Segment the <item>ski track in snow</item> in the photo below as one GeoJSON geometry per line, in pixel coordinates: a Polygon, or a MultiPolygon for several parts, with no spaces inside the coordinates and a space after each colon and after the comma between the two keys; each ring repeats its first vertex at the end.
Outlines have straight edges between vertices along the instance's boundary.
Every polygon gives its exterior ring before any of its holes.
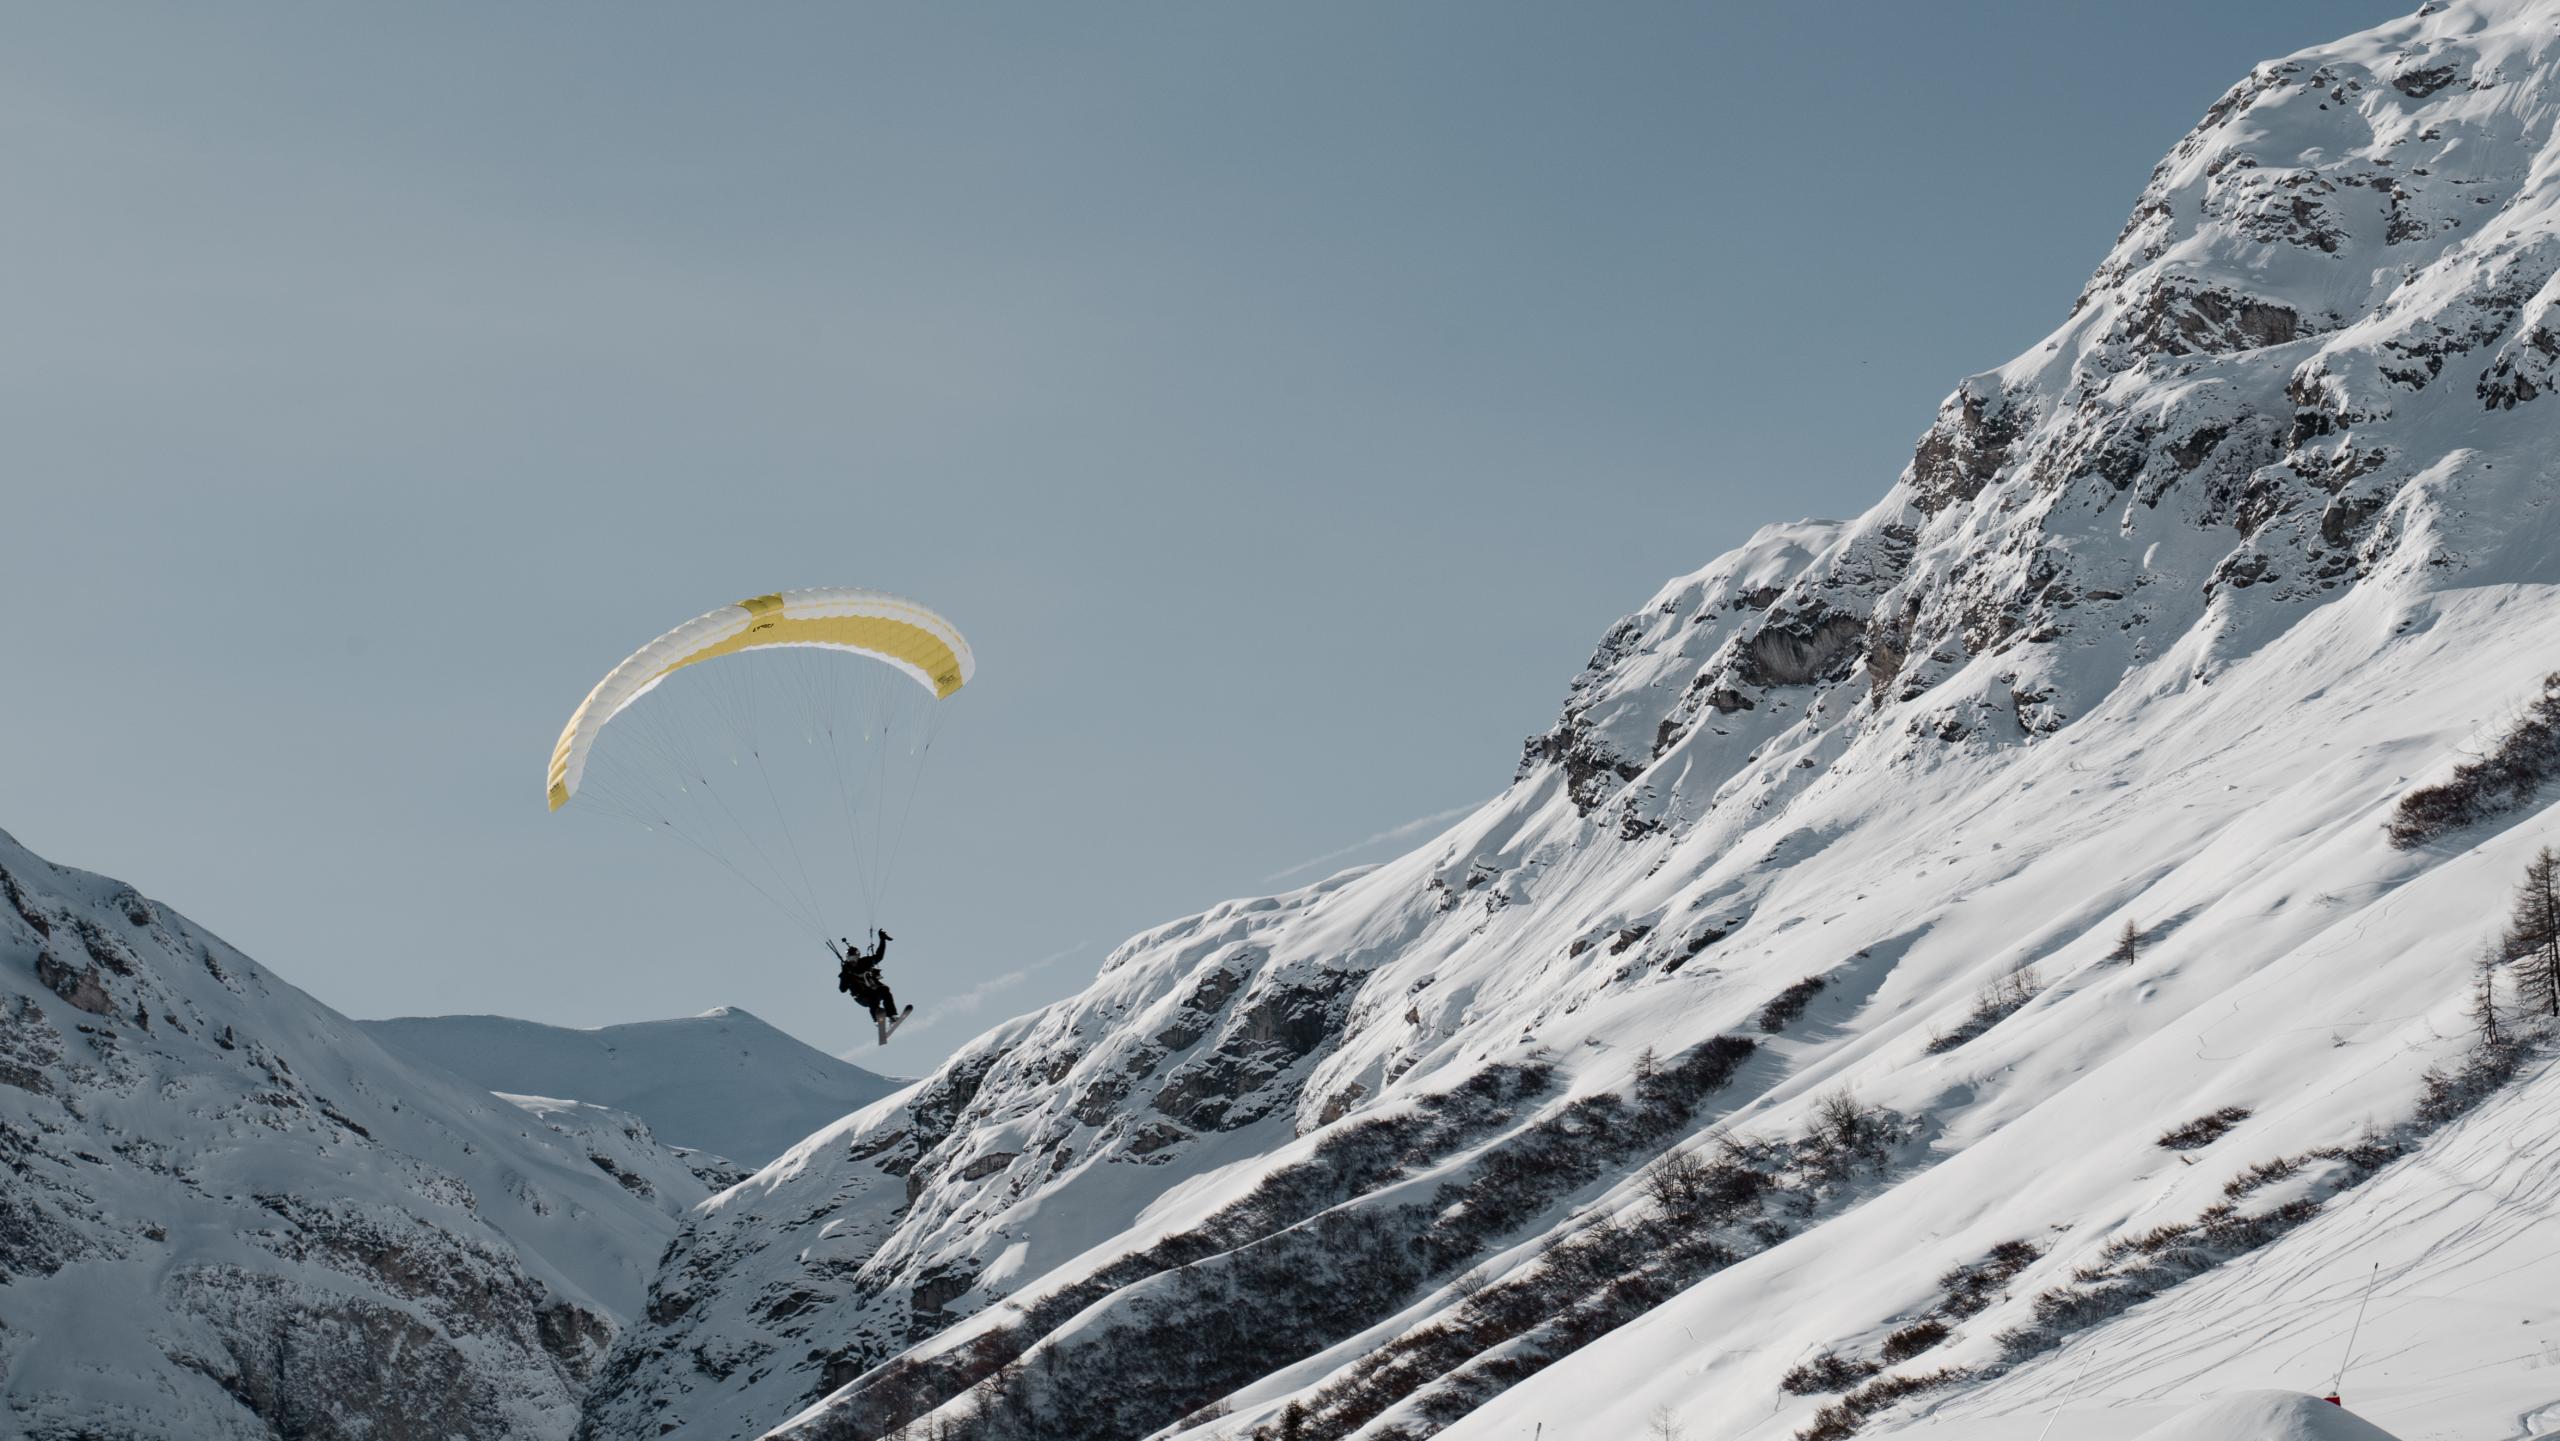
{"type": "Polygon", "coordinates": [[[2553,1434],[2560,1417],[2560,1256],[2560,1131],[2546,1120],[2560,1097],[2560,1064],[2543,1070],[2453,1126],[2309,1225],[2249,1258],[2191,1282],[1935,1413],[1938,1421],[1908,1429],[1915,1441],[1962,1441],[1993,1434],[1947,1420],[1972,1416],[2045,1415],[2060,1405],[2066,1418],[2263,1383],[2324,1391],[2336,1371],[2370,1276],[2372,1303],[2346,1374],[2346,1396],[2409,1441],[2528,1441],[2553,1434]],[[2447,1395],[2496,1376],[2516,1381],[2449,1421],[2447,1395]],[[2500,1282],[2551,1298],[2530,1306],[2480,1294],[2500,1282]],[[2548,1382],[2514,1377],[2517,1369],[2553,1372],[2548,1382]],[[2536,1339],[2526,1324],[2555,1328],[2536,1339]]]}

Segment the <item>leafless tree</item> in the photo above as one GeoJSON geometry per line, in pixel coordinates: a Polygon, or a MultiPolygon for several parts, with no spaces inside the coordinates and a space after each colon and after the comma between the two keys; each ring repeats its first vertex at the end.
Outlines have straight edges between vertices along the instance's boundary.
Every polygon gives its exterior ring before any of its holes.
{"type": "Polygon", "coordinates": [[[2541,991],[2553,1016],[2560,1017],[2560,854],[2544,846],[2528,865],[2525,882],[2519,891],[2504,948],[2508,957],[2523,964],[2528,986],[2541,991]]]}
{"type": "Polygon", "coordinates": [[[2502,1017],[2497,992],[2497,975],[2504,958],[2494,946],[2483,954],[2478,964],[2472,1013],[2480,1045],[2485,1049],[2495,1049],[2504,1043],[2502,1017]]]}

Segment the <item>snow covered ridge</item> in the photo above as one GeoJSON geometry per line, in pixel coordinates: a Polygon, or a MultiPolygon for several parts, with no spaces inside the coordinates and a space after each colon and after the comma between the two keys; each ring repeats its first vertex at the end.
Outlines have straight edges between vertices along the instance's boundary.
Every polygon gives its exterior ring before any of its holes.
{"type": "Polygon", "coordinates": [[[593,1117],[549,1127],[525,1111],[383,1051],[356,1026],[127,885],[50,865],[0,833],[0,1314],[0,1432],[39,1438],[269,1438],[412,1434],[470,1438],[563,1437],[615,1331],[637,1311],[651,1260],[709,1186],[630,1122],[589,1138],[593,1117]]]}
{"type": "Polygon", "coordinates": [[[640,1117],[613,1108],[580,1100],[502,1093],[497,1098],[537,1118],[630,1194],[679,1219],[702,1200],[745,1179],[748,1173],[723,1157],[697,1149],[665,1145],[640,1117]]]}
{"type": "Polygon", "coordinates": [[[1691,1437],[1793,1437],[1858,1386],[1872,1433],[2115,1326],[2113,1301],[2056,1317],[2075,1286],[2129,1304],[2276,1254],[2408,1171],[2401,1152],[2449,1120],[2425,1074],[2469,1067],[2472,961],[2554,818],[2547,789],[2399,850],[2385,822],[2513,724],[2560,662],[2560,418],[2543,315],[2560,284],[2560,174],[2542,164],[2560,102],[2560,12],[2492,3],[2445,7],[2256,69],[2163,162],[2070,318],[2017,361],[1960,385],[1883,501],[1855,521],[1770,527],[1613,628],[1501,796],[1411,855],[1278,897],[1234,902],[1131,939],[1083,995],[990,1031],[921,1084],[821,1132],[702,1210],[586,1407],[585,1436],[1085,1436],[1641,1434],[1660,1407],[1691,1437]],[[1821,1358],[1880,1368],[1824,1388],[1821,1358]]]}
{"type": "Polygon", "coordinates": [[[811,1132],[888,1094],[902,1085],[818,1051],[742,1010],[725,1007],[695,1016],[578,1030],[497,1016],[410,1017],[359,1023],[391,1050],[444,1068],[496,1093],[567,1097],[640,1116],[658,1140],[754,1166],[774,1158],[811,1132]]]}

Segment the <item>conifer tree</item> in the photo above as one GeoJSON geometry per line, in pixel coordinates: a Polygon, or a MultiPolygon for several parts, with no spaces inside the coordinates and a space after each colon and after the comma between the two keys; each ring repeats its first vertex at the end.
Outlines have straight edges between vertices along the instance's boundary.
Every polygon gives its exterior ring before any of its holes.
{"type": "Polygon", "coordinates": [[[2482,956],[2478,964],[2472,1013],[2481,1049],[2494,1051],[2504,1044],[2504,1035],[2497,993],[2497,973],[2503,958],[2496,949],[2492,949],[2482,956]]]}
{"type": "Polygon", "coordinates": [[[2527,988],[2541,992],[2553,1016],[2560,1017],[2560,854],[2544,846],[2528,865],[2525,881],[2517,896],[2513,915],[2506,937],[2505,954],[2523,965],[2527,988]]]}
{"type": "Polygon", "coordinates": [[[2114,948],[2106,958],[2110,961],[2129,964],[2135,960],[2144,937],[2135,920],[2129,917],[2125,922],[2114,948]]]}

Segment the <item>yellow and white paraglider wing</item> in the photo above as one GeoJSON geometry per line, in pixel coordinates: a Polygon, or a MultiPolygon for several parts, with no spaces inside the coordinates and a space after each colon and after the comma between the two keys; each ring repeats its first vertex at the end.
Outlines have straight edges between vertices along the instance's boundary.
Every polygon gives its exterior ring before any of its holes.
{"type": "Polygon", "coordinates": [[[815,588],[768,594],[726,606],[676,627],[614,667],[577,708],[559,738],[548,767],[548,802],[555,811],[577,793],[591,748],[606,724],[674,672],[699,662],[770,647],[810,647],[847,651],[878,660],[902,672],[937,699],[946,698],[967,683],[974,673],[974,658],[966,641],[950,622],[927,608],[880,592],[847,588],[815,588]]]}

